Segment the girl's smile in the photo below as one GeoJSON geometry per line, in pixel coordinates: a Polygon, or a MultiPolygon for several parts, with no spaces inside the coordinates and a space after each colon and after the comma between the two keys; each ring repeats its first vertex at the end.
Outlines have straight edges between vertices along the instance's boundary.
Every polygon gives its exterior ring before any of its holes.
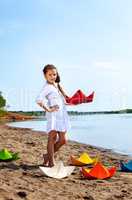
{"type": "Polygon", "coordinates": [[[50,71],[49,69],[45,75],[46,80],[50,83],[53,84],[56,80],[57,76],[57,72],[56,69],[51,69],[50,71]]]}

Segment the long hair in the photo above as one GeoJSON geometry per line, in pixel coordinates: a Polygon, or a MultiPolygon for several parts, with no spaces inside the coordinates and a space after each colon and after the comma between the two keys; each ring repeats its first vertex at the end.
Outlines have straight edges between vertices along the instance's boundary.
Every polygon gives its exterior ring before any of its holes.
{"type": "Polygon", "coordinates": [[[58,82],[58,88],[62,94],[64,96],[65,96],[63,90],[60,85],[59,82],[60,84],[60,76],[58,72],[56,67],[55,66],[51,64],[48,64],[44,66],[43,70],[44,76],[46,74],[48,70],[50,70],[55,69],[57,73],[57,77],[55,81],[57,84],[58,82]]]}

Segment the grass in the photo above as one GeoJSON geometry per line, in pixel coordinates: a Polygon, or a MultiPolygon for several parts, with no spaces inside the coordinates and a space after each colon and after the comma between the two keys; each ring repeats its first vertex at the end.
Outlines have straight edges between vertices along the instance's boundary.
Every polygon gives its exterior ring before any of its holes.
{"type": "Polygon", "coordinates": [[[0,109],[0,117],[4,117],[7,113],[7,111],[0,109]]]}

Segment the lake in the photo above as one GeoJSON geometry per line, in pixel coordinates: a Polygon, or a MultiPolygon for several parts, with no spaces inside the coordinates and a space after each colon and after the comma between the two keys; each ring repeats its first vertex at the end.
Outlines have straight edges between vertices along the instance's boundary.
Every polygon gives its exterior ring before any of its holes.
{"type": "MultiPolygon", "coordinates": [[[[114,151],[125,154],[132,155],[132,114],[94,114],[90,115],[86,115],[70,116],[71,124],[72,128],[71,129],[68,133],[68,139],[83,143],[101,147],[114,150],[114,151]]],[[[15,127],[17,127],[30,128],[34,130],[45,131],[46,129],[46,122],[44,119],[40,119],[42,120],[16,122],[8,123],[8,125],[15,127]]]]}

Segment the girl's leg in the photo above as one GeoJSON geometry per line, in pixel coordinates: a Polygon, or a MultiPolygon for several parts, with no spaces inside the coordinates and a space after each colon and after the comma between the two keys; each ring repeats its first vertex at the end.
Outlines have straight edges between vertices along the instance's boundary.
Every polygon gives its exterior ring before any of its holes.
{"type": "Polygon", "coordinates": [[[49,161],[48,157],[48,153],[44,154],[43,155],[43,160],[44,158],[43,166],[47,167],[48,161],[49,161]]]}
{"type": "MultiPolygon", "coordinates": [[[[57,132],[59,137],[57,141],[54,145],[54,153],[58,151],[62,145],[63,146],[65,143],[66,145],[66,132],[57,132]]],[[[44,165],[46,165],[47,164],[49,160],[48,156],[48,153],[43,155],[44,157],[44,165]]]]}
{"type": "Polygon", "coordinates": [[[47,151],[48,159],[49,163],[49,167],[55,166],[54,165],[54,145],[56,141],[57,133],[57,132],[53,130],[49,132],[48,136],[47,151]]]}
{"type": "Polygon", "coordinates": [[[60,148],[62,146],[65,144],[66,144],[66,132],[58,132],[58,135],[59,137],[57,141],[54,146],[54,152],[57,152],[60,148]]]}

